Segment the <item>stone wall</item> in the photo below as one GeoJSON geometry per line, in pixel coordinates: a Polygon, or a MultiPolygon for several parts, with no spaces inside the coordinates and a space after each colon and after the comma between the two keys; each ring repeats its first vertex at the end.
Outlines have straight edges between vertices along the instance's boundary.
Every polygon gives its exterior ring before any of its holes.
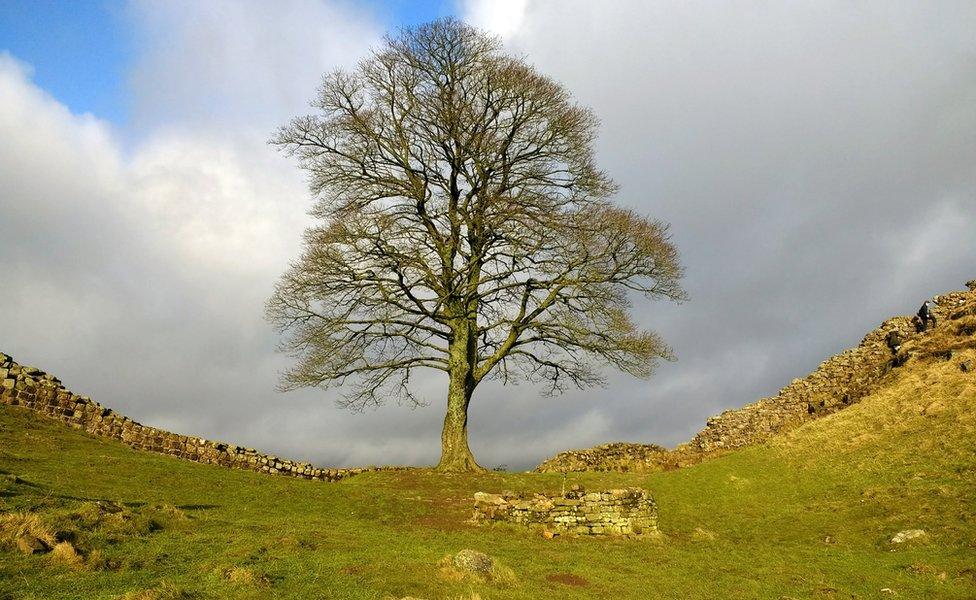
{"type": "MultiPolygon", "coordinates": [[[[936,305],[934,312],[938,320],[937,328],[919,333],[911,317],[896,317],[886,321],[865,336],[859,345],[826,360],[813,373],[802,379],[795,379],[776,395],[708,419],[705,428],[690,441],[670,451],[662,451],[655,445],[615,443],[584,450],[565,451],[542,463],[536,470],[546,472],[562,472],[586,470],[659,470],[694,464],[715,453],[760,443],[778,433],[852,405],[871,392],[891,369],[910,359],[908,348],[930,341],[942,342],[942,335],[954,329],[961,319],[976,312],[976,293],[971,292],[955,292],[935,297],[936,305]],[[892,331],[900,336],[903,349],[897,354],[889,343],[892,331]]],[[[939,351],[930,349],[925,354],[933,357],[939,351]]]]}
{"type": "MultiPolygon", "coordinates": [[[[778,432],[793,428],[806,421],[835,412],[858,401],[871,392],[888,372],[903,361],[905,357],[897,357],[888,343],[888,334],[894,330],[901,336],[902,345],[928,336],[935,331],[918,333],[910,317],[895,317],[882,323],[880,327],[867,334],[856,348],[847,350],[824,361],[813,373],[802,379],[795,379],[775,396],[763,399],[738,409],[727,411],[708,420],[705,428],[689,442],[690,450],[705,452],[737,448],[762,442],[778,432]]],[[[935,297],[937,305],[934,311],[941,327],[946,327],[951,316],[964,306],[976,303],[976,293],[957,292],[935,297]]]]}
{"type": "Polygon", "coordinates": [[[298,462],[260,453],[253,449],[215,441],[176,434],[140,424],[103,406],[87,397],[75,394],[65,388],[57,378],[38,369],[19,365],[8,355],[0,353],[0,404],[24,407],[100,437],[116,440],[136,449],[173,456],[191,461],[274,474],[326,481],[335,481],[367,471],[381,470],[375,467],[344,469],[319,468],[304,462],[298,462]]]}
{"type": "Polygon", "coordinates": [[[652,536],[658,533],[656,504],[648,491],[638,488],[628,488],[588,493],[579,486],[574,486],[569,492],[556,496],[515,494],[510,492],[500,494],[476,493],[473,521],[481,523],[496,522],[505,522],[540,528],[549,535],[558,534],[608,536],[652,536]]]}
{"type": "Polygon", "coordinates": [[[658,466],[668,459],[670,450],[655,444],[611,443],[586,449],[565,451],[549,459],[538,466],[536,470],[542,472],[621,471],[647,471],[656,470],[658,466]]]}
{"type": "Polygon", "coordinates": [[[849,349],[824,361],[814,372],[802,379],[795,379],[775,396],[762,399],[740,408],[724,412],[707,420],[706,427],[689,442],[691,449],[705,451],[732,449],[761,442],[778,432],[791,428],[810,419],[825,415],[850,405],[869,393],[873,387],[890,369],[893,353],[886,343],[887,331],[896,330],[907,338],[914,334],[910,318],[898,317],[884,322],[879,328],[869,333],[856,348],[849,349]]]}

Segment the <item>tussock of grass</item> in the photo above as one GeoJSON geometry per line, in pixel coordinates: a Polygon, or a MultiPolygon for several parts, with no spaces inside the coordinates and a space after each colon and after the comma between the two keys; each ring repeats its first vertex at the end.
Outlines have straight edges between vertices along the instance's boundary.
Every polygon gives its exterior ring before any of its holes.
{"type": "Polygon", "coordinates": [[[195,600],[200,598],[199,594],[192,592],[181,587],[168,582],[163,582],[160,586],[146,590],[131,592],[124,594],[119,600],[195,600]]]}
{"type": "Polygon", "coordinates": [[[269,585],[270,581],[267,575],[253,568],[237,566],[216,569],[220,577],[232,583],[252,587],[265,587],[269,585]]]}
{"type": "Polygon", "coordinates": [[[108,557],[99,546],[112,545],[135,537],[144,536],[161,529],[164,523],[180,523],[188,519],[179,508],[164,504],[138,511],[134,511],[115,503],[99,501],[85,501],[71,508],[63,507],[49,509],[44,512],[16,512],[0,514],[0,547],[7,551],[17,549],[19,537],[29,536],[40,540],[45,546],[43,553],[50,564],[78,571],[84,570],[95,571],[120,570],[123,565],[123,560],[108,557]]]}
{"type": "Polygon", "coordinates": [[[85,560],[87,568],[94,571],[112,571],[121,569],[121,561],[116,559],[109,559],[101,550],[96,548],[89,553],[85,560]]]}
{"type": "Polygon", "coordinates": [[[184,522],[188,520],[186,513],[182,510],[168,503],[161,503],[152,507],[152,510],[170,522],[170,524],[184,522]]]}
{"type": "Polygon", "coordinates": [[[75,547],[69,541],[63,541],[56,544],[48,556],[50,561],[74,569],[81,569],[85,567],[85,560],[75,547]]]}
{"type": "Polygon", "coordinates": [[[12,550],[16,548],[17,538],[27,535],[32,536],[40,540],[50,548],[54,547],[58,541],[54,533],[39,515],[29,512],[15,512],[0,515],[0,542],[6,550],[12,550]]]}
{"type": "Polygon", "coordinates": [[[715,533],[706,529],[700,527],[696,527],[692,533],[691,536],[692,539],[699,542],[707,542],[714,541],[717,537],[715,533]]]}
{"type": "Polygon", "coordinates": [[[971,349],[976,349],[976,313],[976,302],[973,305],[958,314],[956,318],[941,324],[936,328],[924,334],[905,343],[899,351],[917,359],[940,358],[947,359],[960,352],[971,349]]]}
{"type": "Polygon", "coordinates": [[[512,569],[494,560],[490,570],[486,572],[479,572],[458,568],[455,564],[454,555],[447,555],[438,562],[437,577],[442,581],[454,583],[466,583],[489,584],[499,587],[515,587],[518,583],[517,577],[512,569]]]}

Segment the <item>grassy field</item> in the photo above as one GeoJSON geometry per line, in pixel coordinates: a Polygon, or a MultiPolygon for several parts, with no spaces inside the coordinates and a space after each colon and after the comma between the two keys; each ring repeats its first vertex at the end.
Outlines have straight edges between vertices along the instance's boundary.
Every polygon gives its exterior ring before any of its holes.
{"type": "Polygon", "coordinates": [[[502,474],[445,477],[424,470],[364,475],[330,484],[231,471],[130,450],[116,443],[99,440],[13,407],[0,409],[0,598],[400,598],[503,599],[526,598],[976,598],[976,375],[959,371],[958,361],[976,358],[976,351],[966,350],[949,361],[916,361],[894,371],[883,388],[857,405],[803,427],[767,445],[740,451],[688,469],[665,473],[569,475],[568,482],[598,488],[637,485],[650,489],[658,500],[663,539],[656,541],[543,538],[537,533],[508,526],[478,527],[467,523],[474,491],[559,490],[562,475],[502,474]],[[504,581],[465,580],[438,563],[465,547],[487,552],[515,574],[504,581]],[[10,533],[20,526],[70,541],[60,552],[29,556],[15,550],[10,533]],[[919,528],[928,535],[900,546],[888,541],[896,532],[919,528]]]}

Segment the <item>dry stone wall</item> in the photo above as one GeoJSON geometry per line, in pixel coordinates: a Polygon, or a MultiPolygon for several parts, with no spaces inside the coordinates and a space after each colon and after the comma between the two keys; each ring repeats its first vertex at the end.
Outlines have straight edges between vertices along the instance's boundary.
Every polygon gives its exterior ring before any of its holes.
{"type": "MultiPolygon", "coordinates": [[[[779,433],[851,405],[870,393],[890,370],[910,359],[910,352],[904,349],[933,339],[954,328],[964,335],[974,335],[960,319],[976,314],[976,280],[966,283],[971,292],[955,292],[935,297],[934,313],[939,325],[926,332],[919,332],[912,317],[896,317],[883,322],[880,327],[867,334],[858,346],[831,357],[805,378],[794,380],[776,395],[708,419],[706,427],[690,441],[670,451],[663,451],[655,445],[616,443],[583,450],[573,450],[561,453],[541,464],[536,470],[546,472],[563,472],[589,470],[651,470],[673,468],[696,463],[715,453],[760,443],[779,433]]],[[[937,351],[929,350],[927,355],[936,355],[937,351]]]]}
{"type": "Polygon", "coordinates": [[[136,449],[173,456],[192,461],[260,472],[326,481],[335,481],[364,472],[390,468],[368,467],[364,468],[334,469],[316,467],[309,463],[292,461],[231,444],[177,434],[140,424],[103,406],[87,397],[74,394],[63,386],[59,379],[36,368],[20,365],[7,355],[0,352],[0,404],[24,407],[100,437],[116,440],[136,449]]]}
{"type": "Polygon", "coordinates": [[[651,495],[645,490],[638,488],[627,488],[602,491],[586,492],[581,486],[574,486],[569,492],[556,496],[515,494],[510,492],[500,494],[476,493],[473,521],[481,523],[505,522],[534,527],[539,527],[550,534],[605,536],[657,536],[657,507],[651,495]]]}
{"type": "Polygon", "coordinates": [[[544,462],[536,469],[540,472],[620,471],[647,471],[654,470],[668,458],[670,452],[665,448],[654,444],[612,443],[585,449],[565,451],[544,462]]]}
{"type": "MultiPolygon", "coordinates": [[[[794,427],[806,421],[835,412],[858,401],[872,391],[886,373],[907,358],[895,352],[890,341],[893,331],[901,345],[928,335],[919,332],[910,317],[896,317],[886,321],[878,328],[866,335],[859,345],[826,360],[810,375],[802,379],[795,379],[775,396],[763,399],[739,409],[727,411],[708,420],[705,428],[689,442],[690,450],[703,452],[732,449],[761,442],[777,433],[794,427]]],[[[934,311],[940,325],[945,326],[950,317],[964,306],[976,303],[976,293],[956,292],[934,298],[937,304],[934,311]]]]}
{"type": "Polygon", "coordinates": [[[806,421],[835,411],[854,403],[867,394],[890,368],[893,354],[886,342],[888,331],[896,330],[906,339],[915,333],[910,318],[898,317],[884,322],[881,327],[868,334],[856,348],[847,350],[824,361],[813,373],[802,379],[795,379],[775,396],[763,399],[738,409],[727,411],[708,420],[705,428],[694,437],[689,444],[692,449],[706,452],[731,449],[758,443],[777,433],[806,421]]]}

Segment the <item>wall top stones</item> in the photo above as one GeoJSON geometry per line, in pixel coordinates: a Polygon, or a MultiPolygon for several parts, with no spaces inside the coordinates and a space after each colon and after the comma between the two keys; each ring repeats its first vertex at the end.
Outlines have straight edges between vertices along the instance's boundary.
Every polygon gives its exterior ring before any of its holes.
{"type": "Polygon", "coordinates": [[[327,468],[317,467],[307,462],[299,462],[261,453],[252,448],[246,448],[228,443],[186,436],[143,425],[100,405],[88,397],[75,394],[65,388],[59,379],[39,369],[18,364],[8,355],[0,353],[0,404],[22,407],[57,420],[96,436],[119,441],[133,448],[172,456],[191,461],[265,473],[326,481],[337,481],[363,472],[382,470],[400,470],[404,467],[327,468]]]}

